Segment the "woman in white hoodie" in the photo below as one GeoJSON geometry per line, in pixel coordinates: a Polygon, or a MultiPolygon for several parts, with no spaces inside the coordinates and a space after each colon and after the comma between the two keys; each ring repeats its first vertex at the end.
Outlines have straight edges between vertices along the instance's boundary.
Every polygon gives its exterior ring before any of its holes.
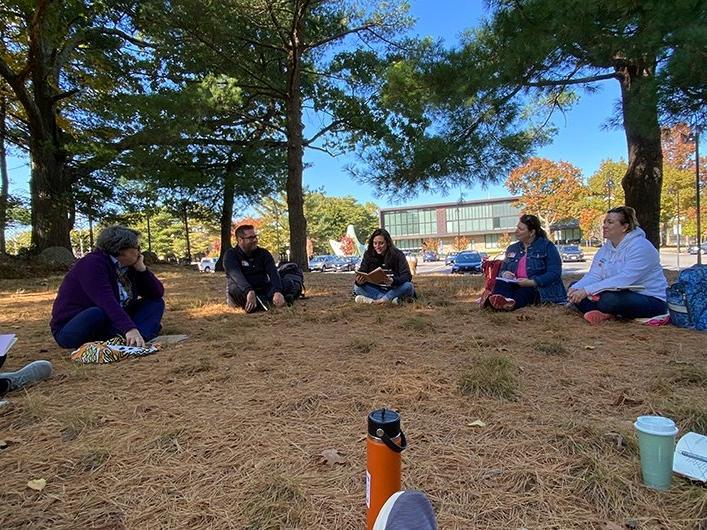
{"type": "Polygon", "coordinates": [[[568,300],[578,308],[590,324],[597,324],[616,317],[631,318],[649,318],[667,313],[666,294],[667,282],[663,272],[658,251],[646,238],[643,230],[639,227],[634,209],[625,205],[608,210],[603,223],[603,236],[607,240],[594,257],[590,270],[582,279],[572,285],[568,291],[568,300]]]}

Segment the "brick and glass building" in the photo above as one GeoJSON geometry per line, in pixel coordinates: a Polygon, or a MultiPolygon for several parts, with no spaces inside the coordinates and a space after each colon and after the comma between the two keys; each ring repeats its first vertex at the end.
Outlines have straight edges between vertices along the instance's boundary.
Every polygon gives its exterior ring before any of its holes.
{"type": "MultiPolygon", "coordinates": [[[[523,212],[514,197],[500,198],[380,209],[380,226],[389,231],[397,247],[404,250],[421,250],[423,240],[437,240],[438,247],[441,252],[450,251],[456,237],[464,237],[468,242],[468,248],[479,250],[495,250],[500,248],[503,239],[514,239],[514,232],[520,216],[523,212]]],[[[562,225],[553,225],[550,237],[554,240],[563,242],[582,238],[576,221],[569,221],[562,225]]]]}
{"type": "Polygon", "coordinates": [[[404,250],[418,250],[422,248],[422,241],[432,239],[437,240],[440,251],[447,252],[457,237],[464,237],[469,241],[469,247],[479,250],[499,248],[499,241],[504,235],[512,237],[521,212],[514,197],[503,198],[390,208],[380,209],[380,226],[389,231],[397,247],[404,250]]]}

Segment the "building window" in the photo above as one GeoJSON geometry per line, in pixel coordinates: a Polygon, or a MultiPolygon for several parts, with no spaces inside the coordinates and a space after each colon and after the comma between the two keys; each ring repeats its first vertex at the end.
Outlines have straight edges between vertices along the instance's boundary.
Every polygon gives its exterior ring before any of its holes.
{"type": "Polygon", "coordinates": [[[485,244],[486,248],[498,248],[499,246],[499,240],[500,236],[497,234],[488,234],[486,235],[485,236],[485,244]]]}

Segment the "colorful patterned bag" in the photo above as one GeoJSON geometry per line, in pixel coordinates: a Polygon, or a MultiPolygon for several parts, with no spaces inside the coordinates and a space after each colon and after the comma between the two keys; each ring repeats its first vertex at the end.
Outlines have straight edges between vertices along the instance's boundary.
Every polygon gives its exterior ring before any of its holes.
{"type": "Polygon", "coordinates": [[[85,364],[104,364],[117,362],[129,357],[139,357],[155,353],[161,349],[160,344],[155,344],[148,347],[137,347],[125,345],[125,340],[121,337],[116,337],[105,341],[87,342],[81,346],[71,354],[71,360],[85,364]]]}
{"type": "Polygon", "coordinates": [[[670,318],[673,324],[680,327],[707,331],[707,265],[695,265],[680,272],[677,282],[667,288],[666,292],[670,318]]]}

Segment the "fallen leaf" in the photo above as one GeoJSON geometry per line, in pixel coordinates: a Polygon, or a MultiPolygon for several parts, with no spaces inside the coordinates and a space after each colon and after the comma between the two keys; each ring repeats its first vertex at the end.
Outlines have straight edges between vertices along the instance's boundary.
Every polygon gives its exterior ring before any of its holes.
{"type": "Polygon", "coordinates": [[[595,346],[585,345],[584,348],[586,350],[595,350],[596,348],[595,346]]]}
{"type": "Polygon", "coordinates": [[[486,425],[486,423],[480,420],[476,420],[472,422],[467,424],[467,426],[474,427],[485,427],[486,425]]]}
{"type": "Polygon", "coordinates": [[[321,460],[320,463],[330,465],[328,466],[333,466],[337,464],[343,465],[345,462],[344,458],[340,455],[338,449],[326,449],[320,453],[321,460]]]}
{"type": "Polygon", "coordinates": [[[28,480],[27,487],[29,488],[36,491],[41,491],[45,488],[47,483],[45,479],[34,479],[29,481],[28,480]]]}
{"type": "Polygon", "coordinates": [[[643,403],[644,399],[638,399],[630,397],[626,393],[622,392],[616,399],[613,403],[614,406],[635,406],[643,403]]]}
{"type": "Polygon", "coordinates": [[[0,440],[0,450],[5,449],[9,445],[7,441],[3,440],[0,440]]]}
{"type": "Polygon", "coordinates": [[[517,314],[516,317],[517,321],[527,321],[532,320],[532,318],[529,314],[525,313],[519,313],[521,314],[517,314]]]}
{"type": "Polygon", "coordinates": [[[610,442],[615,445],[617,449],[620,449],[627,446],[627,445],[622,434],[613,431],[605,433],[604,437],[610,442]]]}
{"type": "Polygon", "coordinates": [[[509,350],[508,348],[501,346],[497,348],[498,351],[503,352],[508,352],[509,350]]]}
{"type": "Polygon", "coordinates": [[[625,528],[622,524],[614,522],[604,522],[600,528],[602,529],[600,530],[625,530],[625,528]]]}
{"type": "Polygon", "coordinates": [[[625,526],[630,530],[635,530],[639,528],[639,523],[636,519],[631,519],[626,521],[625,526]]]}

